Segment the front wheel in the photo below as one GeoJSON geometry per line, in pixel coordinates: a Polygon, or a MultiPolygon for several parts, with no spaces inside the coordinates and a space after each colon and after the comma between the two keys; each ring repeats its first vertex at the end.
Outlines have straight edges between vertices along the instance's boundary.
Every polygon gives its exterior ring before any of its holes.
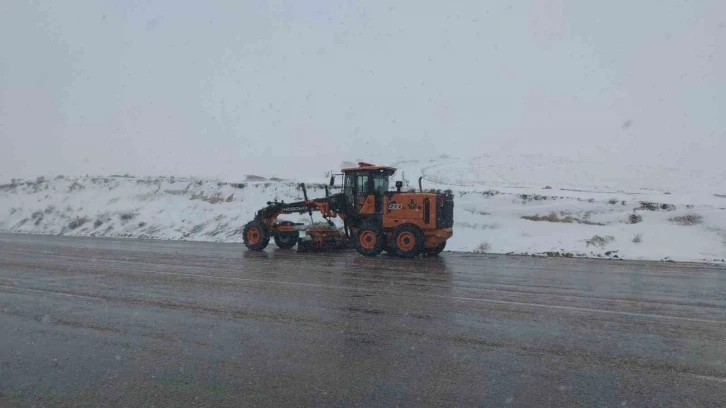
{"type": "Polygon", "coordinates": [[[244,227],[243,234],[243,240],[246,247],[250,250],[263,250],[269,244],[270,238],[267,225],[259,221],[251,221],[244,227]]]}
{"type": "Polygon", "coordinates": [[[383,250],[385,240],[381,228],[375,224],[369,223],[365,223],[356,231],[356,240],[355,240],[357,252],[365,256],[378,256],[383,250]]]}

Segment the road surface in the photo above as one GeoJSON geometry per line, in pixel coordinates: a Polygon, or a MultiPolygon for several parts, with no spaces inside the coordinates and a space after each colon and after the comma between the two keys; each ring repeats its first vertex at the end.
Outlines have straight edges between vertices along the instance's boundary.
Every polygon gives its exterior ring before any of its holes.
{"type": "Polygon", "coordinates": [[[674,264],[470,255],[447,253],[437,259],[363,258],[354,253],[300,254],[289,251],[247,252],[238,244],[101,239],[0,234],[0,406],[210,406],[368,406],[701,407],[726,406],[726,272],[723,268],[674,264]]]}

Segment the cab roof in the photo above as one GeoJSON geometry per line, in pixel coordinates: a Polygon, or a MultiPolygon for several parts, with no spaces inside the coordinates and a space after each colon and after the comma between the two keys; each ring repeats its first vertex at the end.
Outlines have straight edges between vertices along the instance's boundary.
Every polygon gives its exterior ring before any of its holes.
{"type": "Polygon", "coordinates": [[[393,174],[397,169],[392,167],[386,166],[380,166],[364,162],[359,162],[357,167],[344,168],[341,170],[343,173],[365,171],[370,171],[381,170],[387,173],[393,174]]]}

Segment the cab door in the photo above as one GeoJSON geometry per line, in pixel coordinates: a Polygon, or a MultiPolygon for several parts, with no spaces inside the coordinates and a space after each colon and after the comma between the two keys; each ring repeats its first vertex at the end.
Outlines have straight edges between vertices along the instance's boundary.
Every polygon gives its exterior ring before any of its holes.
{"type": "Polygon", "coordinates": [[[354,203],[356,206],[356,213],[368,213],[370,203],[367,203],[368,198],[369,200],[370,188],[369,190],[370,179],[368,174],[355,174],[354,203]]]}
{"type": "Polygon", "coordinates": [[[345,179],[344,192],[349,214],[354,216],[359,214],[365,203],[369,192],[369,178],[368,174],[347,174],[345,179]]]}

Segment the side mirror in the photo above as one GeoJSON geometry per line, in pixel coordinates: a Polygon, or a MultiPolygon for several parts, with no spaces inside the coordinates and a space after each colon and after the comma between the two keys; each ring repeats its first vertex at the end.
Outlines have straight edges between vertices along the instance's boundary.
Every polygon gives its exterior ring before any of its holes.
{"type": "Polygon", "coordinates": [[[396,181],[395,185],[398,192],[401,192],[401,190],[403,186],[403,182],[401,181],[396,181]]]}
{"type": "Polygon", "coordinates": [[[331,176],[330,181],[330,187],[333,187],[335,182],[335,176],[331,176]]]}

